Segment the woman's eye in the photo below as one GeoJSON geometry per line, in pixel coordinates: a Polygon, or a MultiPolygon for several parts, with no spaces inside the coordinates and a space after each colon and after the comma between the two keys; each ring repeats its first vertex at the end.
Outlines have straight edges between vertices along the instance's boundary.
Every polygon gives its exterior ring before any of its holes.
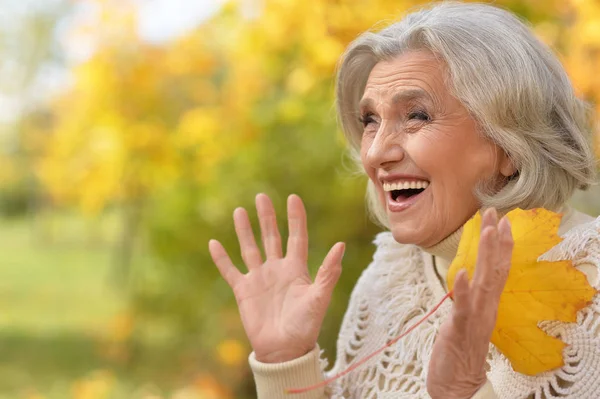
{"type": "Polygon", "coordinates": [[[364,128],[365,128],[370,124],[375,122],[375,119],[373,118],[373,114],[365,114],[367,115],[363,115],[359,118],[360,124],[361,122],[364,128]]]}
{"type": "Polygon", "coordinates": [[[409,120],[416,120],[425,121],[429,121],[430,119],[429,115],[426,112],[422,111],[417,111],[415,112],[411,112],[408,116],[409,120]]]}

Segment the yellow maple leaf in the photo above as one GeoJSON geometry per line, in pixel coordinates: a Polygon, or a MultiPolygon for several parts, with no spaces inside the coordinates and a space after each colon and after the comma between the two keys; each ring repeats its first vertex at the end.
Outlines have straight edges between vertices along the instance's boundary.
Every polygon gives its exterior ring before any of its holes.
{"type": "MultiPolygon", "coordinates": [[[[562,352],[566,344],[559,339],[548,335],[537,326],[539,321],[554,320],[565,322],[575,322],[577,312],[589,304],[596,292],[589,284],[584,273],[576,269],[570,260],[556,261],[538,261],[539,257],[561,241],[557,233],[562,215],[539,208],[530,210],[516,209],[506,214],[511,224],[514,243],[511,267],[508,279],[500,300],[496,322],[491,341],[510,361],[514,370],[527,375],[533,375],[560,367],[564,364],[562,352]]],[[[470,221],[465,224],[457,254],[449,269],[448,276],[448,286],[452,290],[457,272],[462,268],[468,269],[469,280],[473,278],[475,269],[482,221],[481,214],[477,213],[470,221]]]]}

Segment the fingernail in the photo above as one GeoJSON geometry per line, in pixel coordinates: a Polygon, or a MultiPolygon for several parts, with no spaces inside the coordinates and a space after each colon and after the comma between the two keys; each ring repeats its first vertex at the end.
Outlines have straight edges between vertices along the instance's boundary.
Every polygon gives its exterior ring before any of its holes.
{"type": "Polygon", "coordinates": [[[497,223],[498,219],[498,214],[496,209],[495,208],[491,208],[491,216],[493,221],[497,223]]]}
{"type": "Polygon", "coordinates": [[[491,207],[493,208],[487,208],[484,213],[484,218],[486,222],[490,222],[495,220],[497,219],[496,212],[495,208],[491,207]]]}

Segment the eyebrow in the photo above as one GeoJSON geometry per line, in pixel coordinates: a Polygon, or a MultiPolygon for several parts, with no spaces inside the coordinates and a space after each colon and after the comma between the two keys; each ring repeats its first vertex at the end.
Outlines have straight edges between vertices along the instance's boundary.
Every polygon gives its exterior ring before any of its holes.
{"type": "MultiPolygon", "coordinates": [[[[420,88],[416,88],[412,89],[403,90],[393,95],[392,100],[392,104],[397,104],[401,102],[406,102],[418,99],[424,99],[432,102],[432,99],[428,92],[420,88]]],[[[374,108],[374,102],[372,98],[362,98],[359,104],[359,109],[361,110],[369,108],[374,108]]]]}

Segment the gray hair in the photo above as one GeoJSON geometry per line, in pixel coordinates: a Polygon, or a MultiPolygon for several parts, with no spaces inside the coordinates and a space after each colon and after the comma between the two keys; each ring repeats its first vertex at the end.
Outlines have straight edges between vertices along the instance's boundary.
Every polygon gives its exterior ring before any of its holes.
{"type": "MultiPolygon", "coordinates": [[[[477,122],[482,133],[506,152],[518,171],[499,192],[492,193],[479,187],[474,188],[482,207],[495,207],[502,213],[518,207],[525,209],[540,207],[557,210],[569,199],[577,188],[584,189],[595,181],[595,159],[588,139],[591,132],[589,106],[576,97],[569,79],[561,64],[549,48],[534,36],[529,28],[512,13],[490,5],[473,3],[443,2],[408,14],[401,20],[378,32],[365,32],[350,44],[341,58],[338,70],[336,92],[338,116],[354,157],[358,162],[363,128],[358,119],[358,104],[363,94],[367,79],[375,64],[413,50],[429,50],[447,66],[447,84],[453,95],[462,103],[477,122]]],[[[378,199],[373,184],[369,181],[367,192],[369,207],[376,221],[387,227],[387,216],[378,199]]]]}

